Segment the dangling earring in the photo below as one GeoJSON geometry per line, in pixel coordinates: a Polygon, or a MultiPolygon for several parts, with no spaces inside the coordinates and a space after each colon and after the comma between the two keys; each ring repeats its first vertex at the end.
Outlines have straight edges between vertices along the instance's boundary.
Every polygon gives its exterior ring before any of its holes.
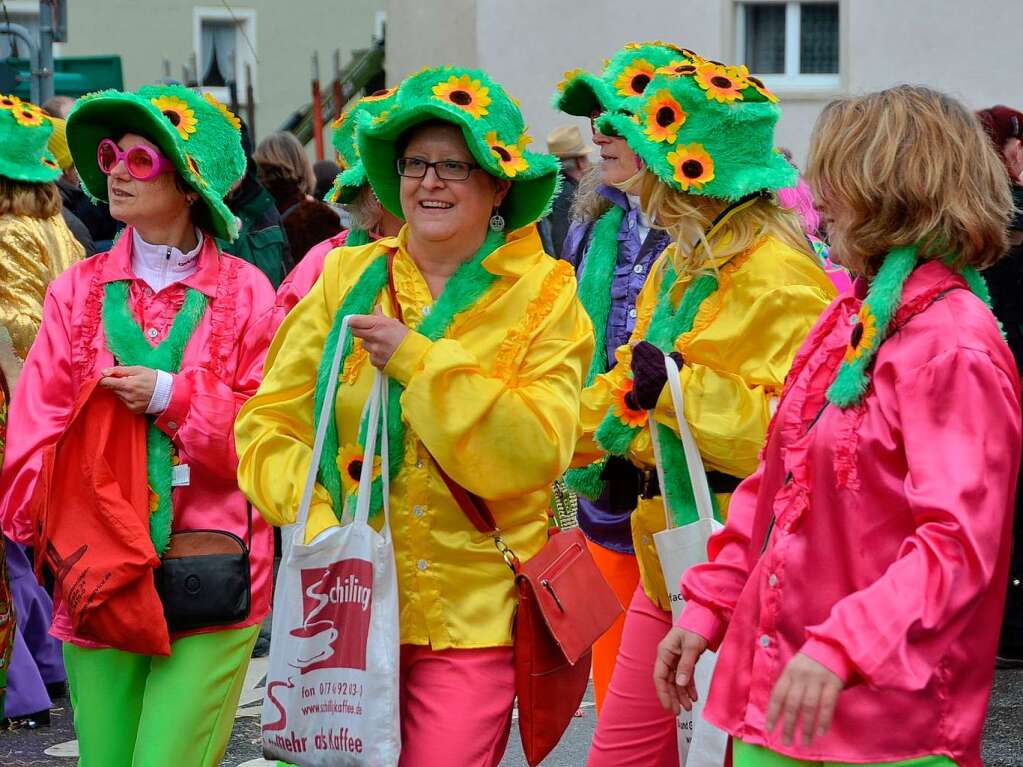
{"type": "Polygon", "coordinates": [[[505,220],[498,211],[499,209],[495,207],[489,222],[489,227],[492,232],[503,232],[505,228],[506,224],[505,220]]]}

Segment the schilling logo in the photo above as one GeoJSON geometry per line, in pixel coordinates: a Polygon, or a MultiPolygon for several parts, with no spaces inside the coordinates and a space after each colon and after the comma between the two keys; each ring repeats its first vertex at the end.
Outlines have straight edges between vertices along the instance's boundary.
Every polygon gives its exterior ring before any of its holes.
{"type": "Polygon", "coordinates": [[[304,641],[298,643],[296,657],[290,664],[303,674],[322,668],[348,668],[365,670],[367,645],[372,609],[373,566],[371,562],[360,559],[347,559],[328,567],[301,570],[303,597],[303,625],[290,631],[291,635],[304,641]]]}

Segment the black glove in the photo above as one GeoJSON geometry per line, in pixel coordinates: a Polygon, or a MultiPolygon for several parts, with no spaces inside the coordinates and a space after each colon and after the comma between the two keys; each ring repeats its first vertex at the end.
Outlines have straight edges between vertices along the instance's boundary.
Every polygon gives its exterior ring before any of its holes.
{"type": "MultiPolygon", "coordinates": [[[[625,397],[625,404],[633,410],[650,410],[654,408],[667,381],[667,374],[664,361],[665,354],[654,345],[646,341],[642,341],[632,348],[632,358],[633,388],[625,397]]],[[[680,353],[673,351],[670,355],[681,370],[684,360],[680,353]]]]}

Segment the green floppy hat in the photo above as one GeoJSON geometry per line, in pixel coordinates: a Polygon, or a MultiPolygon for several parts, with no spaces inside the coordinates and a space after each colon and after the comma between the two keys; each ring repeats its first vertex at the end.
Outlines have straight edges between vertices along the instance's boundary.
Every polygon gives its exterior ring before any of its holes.
{"type": "Polygon", "coordinates": [[[341,171],[337,176],[331,189],[324,199],[332,203],[349,203],[354,200],[364,185],[368,182],[361,159],[355,136],[360,114],[366,114],[374,117],[389,108],[397,91],[396,86],[359,99],[334,122],[332,139],[341,171]]]}
{"type": "Polygon", "coordinates": [[[795,186],[798,173],[774,147],[774,132],[780,113],[776,97],[744,67],[731,67],[693,54],[688,61],[661,68],[650,82],[642,97],[628,100],[615,112],[608,112],[598,119],[599,130],[623,137],[649,168],[666,184],[679,191],[735,201],[754,192],[769,191],[795,186]]]}
{"type": "Polygon", "coordinates": [[[473,158],[488,174],[511,182],[511,187],[500,208],[510,230],[522,227],[545,215],[558,188],[560,162],[552,156],[524,149],[531,141],[518,106],[503,88],[482,71],[451,67],[424,69],[399,85],[390,108],[372,118],[365,114],[359,115],[357,141],[366,174],[378,199],[394,215],[404,218],[400,203],[400,180],[396,168],[398,138],[407,130],[423,121],[440,120],[459,126],[473,158]]]}
{"type": "Polygon", "coordinates": [[[44,183],[51,182],[61,175],[61,170],[55,158],[47,146],[53,127],[49,118],[36,106],[11,95],[0,95],[0,142],[5,150],[0,155],[0,175],[13,180],[31,183],[44,183]]]}
{"type": "Polygon", "coordinates": [[[577,69],[566,72],[553,97],[553,107],[570,115],[588,117],[596,111],[613,111],[619,108],[625,100],[641,96],[658,69],[679,64],[687,60],[692,52],[673,44],[659,41],[638,43],[628,43],[604,63],[604,68],[599,76],[577,69]]]}
{"type": "Polygon", "coordinates": [[[246,160],[241,144],[238,118],[209,94],[201,95],[181,85],[145,86],[134,92],[108,90],[89,94],[78,100],[68,117],[66,128],[68,143],[84,189],[94,199],[107,201],[107,180],[97,163],[97,147],[104,138],[116,138],[126,133],[137,133],[154,142],[173,164],[188,186],[198,193],[203,204],[196,209],[198,225],[214,236],[232,242],[238,235],[237,220],[222,199],[245,173],[246,160]]]}

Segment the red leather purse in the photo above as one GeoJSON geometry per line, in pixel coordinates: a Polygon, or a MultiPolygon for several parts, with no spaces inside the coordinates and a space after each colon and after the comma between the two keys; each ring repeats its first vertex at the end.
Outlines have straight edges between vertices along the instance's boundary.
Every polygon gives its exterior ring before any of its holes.
{"type": "Polygon", "coordinates": [[[578,708],[588,684],[593,643],[606,632],[623,611],[614,593],[599,571],[578,528],[565,531],[554,529],[544,549],[523,564],[505,543],[485,502],[456,483],[434,462],[453,497],[476,528],[491,537],[514,574],[518,593],[514,650],[520,734],[523,750],[530,767],[538,765],[557,744],[578,708]]]}

